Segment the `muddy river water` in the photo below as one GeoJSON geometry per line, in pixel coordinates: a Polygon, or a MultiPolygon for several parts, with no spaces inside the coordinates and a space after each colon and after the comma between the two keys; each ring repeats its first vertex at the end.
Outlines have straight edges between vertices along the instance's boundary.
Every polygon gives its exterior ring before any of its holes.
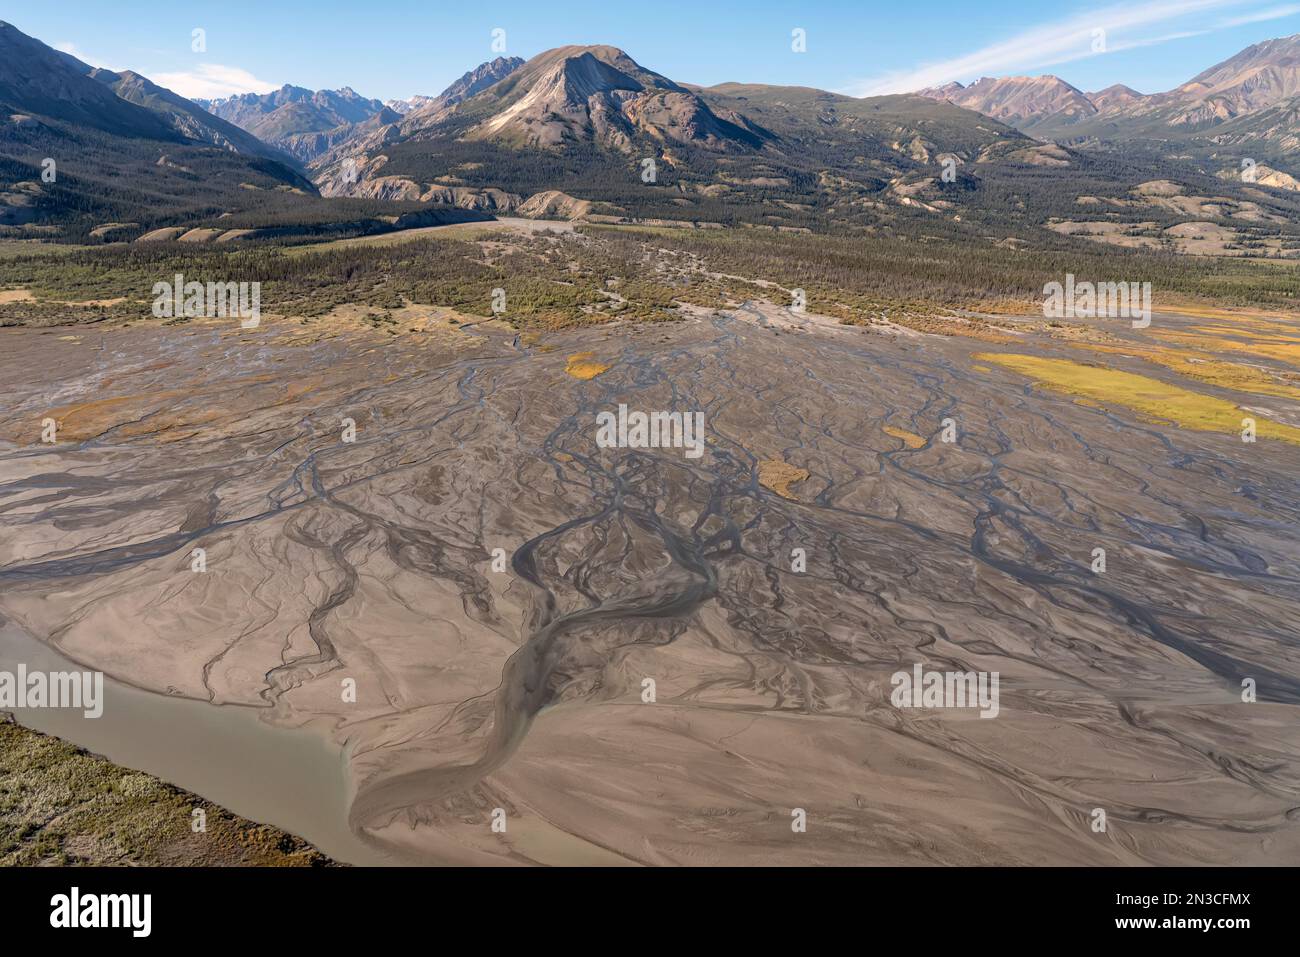
{"type": "MultiPolygon", "coordinates": [[[[358,838],[347,826],[348,788],[343,751],[321,731],[277,728],[261,720],[256,709],[238,706],[216,706],[185,698],[156,694],[105,678],[102,715],[91,720],[80,709],[18,708],[12,712],[21,725],[64,739],[125,767],[141,770],[200,795],[250,820],[271,824],[304,837],[334,859],[350,864],[386,864],[394,860],[358,838]]],[[[31,672],[82,671],[80,667],[10,622],[0,625],[0,670],[15,673],[21,663],[31,672]]]]}

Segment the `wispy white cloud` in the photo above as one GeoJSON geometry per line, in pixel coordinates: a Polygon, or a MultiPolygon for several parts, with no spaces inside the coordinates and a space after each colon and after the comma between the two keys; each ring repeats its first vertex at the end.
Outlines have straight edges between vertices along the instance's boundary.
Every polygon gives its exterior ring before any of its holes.
{"type": "Polygon", "coordinates": [[[1210,34],[1215,31],[1204,29],[1170,33],[1148,38],[1109,44],[1107,52],[1119,52],[1127,50],[1155,46],[1172,41],[1210,34]]]}
{"type": "Polygon", "coordinates": [[[69,41],[62,41],[53,44],[54,49],[67,53],[90,66],[118,72],[121,68],[110,65],[85,52],[69,41]]]}
{"type": "Polygon", "coordinates": [[[192,99],[217,99],[244,93],[267,93],[278,89],[279,85],[258,78],[250,72],[241,68],[212,63],[202,63],[192,71],[159,73],[149,77],[156,83],[182,96],[192,99]]]}
{"type": "MultiPolygon", "coordinates": [[[[245,69],[220,64],[203,62],[191,71],[152,73],[148,75],[150,79],[162,86],[188,98],[215,99],[243,93],[267,93],[279,88],[279,84],[263,81],[245,69]]],[[[73,56],[91,66],[119,72],[127,68],[108,64],[83,50],[71,41],[62,41],[52,45],[55,49],[73,56]]]]}
{"type": "Polygon", "coordinates": [[[1228,7],[1242,5],[1250,0],[1148,0],[1143,2],[1109,6],[1024,30],[1006,39],[957,57],[882,74],[852,84],[845,92],[857,96],[907,92],[956,80],[970,80],[985,75],[998,75],[1047,67],[1119,50],[1153,45],[1210,31],[1206,29],[1173,32],[1146,39],[1121,40],[1115,35],[1197,17],[1228,7]]]}
{"type": "Polygon", "coordinates": [[[1300,4],[1292,4],[1226,19],[1219,22],[1218,27],[1226,28],[1280,19],[1300,13],[1300,4]]]}

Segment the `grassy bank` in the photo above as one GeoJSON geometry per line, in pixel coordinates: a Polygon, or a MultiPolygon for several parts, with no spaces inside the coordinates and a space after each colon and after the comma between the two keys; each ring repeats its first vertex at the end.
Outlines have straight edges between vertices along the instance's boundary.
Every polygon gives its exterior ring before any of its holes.
{"type": "Polygon", "coordinates": [[[56,738],[24,728],[6,717],[0,723],[0,865],[330,866],[335,863],[301,839],[271,826],[255,824],[203,799],[143,773],[121,767],[56,738]],[[195,809],[202,809],[207,830],[194,831],[195,809]]]}

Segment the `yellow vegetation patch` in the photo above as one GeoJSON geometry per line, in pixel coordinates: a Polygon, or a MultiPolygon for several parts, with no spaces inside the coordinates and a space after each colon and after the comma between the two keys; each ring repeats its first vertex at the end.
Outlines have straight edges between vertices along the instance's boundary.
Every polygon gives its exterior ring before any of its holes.
{"type": "Polygon", "coordinates": [[[1123,406],[1150,419],[1163,420],[1188,429],[1238,434],[1243,428],[1243,418],[1253,418],[1256,422],[1256,434],[1260,437],[1274,438],[1300,445],[1300,429],[1275,422],[1245,411],[1228,401],[1190,391],[1174,385],[1131,373],[1064,360],[1027,355],[982,353],[973,358],[1007,367],[1032,379],[1038,385],[1071,395],[1079,396],[1106,406],[1123,406]]]}
{"type": "Polygon", "coordinates": [[[1275,325],[1294,325],[1296,317],[1287,318],[1288,314],[1280,314],[1276,311],[1237,307],[1233,308],[1217,307],[1174,300],[1162,301],[1156,310],[1169,309],[1187,316],[1207,319],[1224,320],[1249,325],[1260,323],[1275,325]]]}
{"type": "Polygon", "coordinates": [[[567,361],[565,372],[569,375],[579,379],[588,380],[592,379],[611,368],[609,364],[602,363],[595,360],[593,352],[584,352],[570,355],[567,361]]]}
{"type": "Polygon", "coordinates": [[[810,473],[805,469],[797,467],[778,459],[760,461],[758,468],[758,476],[760,484],[787,499],[798,500],[790,489],[792,484],[806,480],[810,473]]]}
{"type": "Polygon", "coordinates": [[[1268,342],[1277,342],[1300,343],[1300,336],[1288,335],[1284,334],[1285,327],[1270,327],[1252,329],[1229,326],[1193,326],[1191,331],[1215,337],[1232,336],[1268,342]]]}
{"type": "Polygon", "coordinates": [[[915,449],[923,447],[926,443],[926,439],[912,432],[891,426],[886,425],[881,428],[887,434],[903,441],[908,448],[915,449]]]}
{"type": "Polygon", "coordinates": [[[1216,358],[1209,353],[1160,347],[1146,348],[1135,346],[1112,346],[1093,343],[1070,343],[1071,346],[1105,354],[1131,356],[1162,366],[1182,375],[1228,389],[1257,394],[1300,400],[1300,387],[1280,382],[1266,370],[1216,358]]]}
{"type": "Polygon", "coordinates": [[[1242,333],[1250,337],[1250,341],[1244,342],[1234,339],[1212,338],[1200,335],[1172,332],[1158,332],[1157,337],[1165,341],[1188,347],[1219,352],[1242,353],[1260,358],[1267,358],[1300,367],[1300,340],[1286,341],[1285,337],[1267,337],[1242,333]]]}

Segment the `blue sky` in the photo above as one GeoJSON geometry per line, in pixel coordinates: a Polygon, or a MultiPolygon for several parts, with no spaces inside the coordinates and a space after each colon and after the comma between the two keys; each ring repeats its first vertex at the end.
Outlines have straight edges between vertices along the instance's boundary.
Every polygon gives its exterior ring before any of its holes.
{"type": "Polygon", "coordinates": [[[803,3],[723,0],[553,0],[549,2],[402,0],[291,2],[284,0],[225,0],[219,3],[152,0],[50,0],[18,4],[0,0],[0,19],[96,65],[133,69],[187,96],[214,96],[273,89],[287,82],[314,89],[346,86],[378,99],[437,93],[462,73],[492,56],[492,30],[505,29],[506,54],[526,57],[564,43],[609,43],[623,48],[643,65],[680,81],[707,85],[731,80],[814,86],[859,95],[907,90],[955,79],[966,82],[984,75],[1054,73],[1086,91],[1122,82],[1148,93],[1171,88],[1255,41],[1300,32],[1300,0],[1133,0],[1123,3],[1022,0],[911,0],[811,0],[803,3]],[[806,30],[807,51],[791,51],[791,30],[806,30]],[[206,53],[191,51],[193,29],[206,30],[206,53]]]}

